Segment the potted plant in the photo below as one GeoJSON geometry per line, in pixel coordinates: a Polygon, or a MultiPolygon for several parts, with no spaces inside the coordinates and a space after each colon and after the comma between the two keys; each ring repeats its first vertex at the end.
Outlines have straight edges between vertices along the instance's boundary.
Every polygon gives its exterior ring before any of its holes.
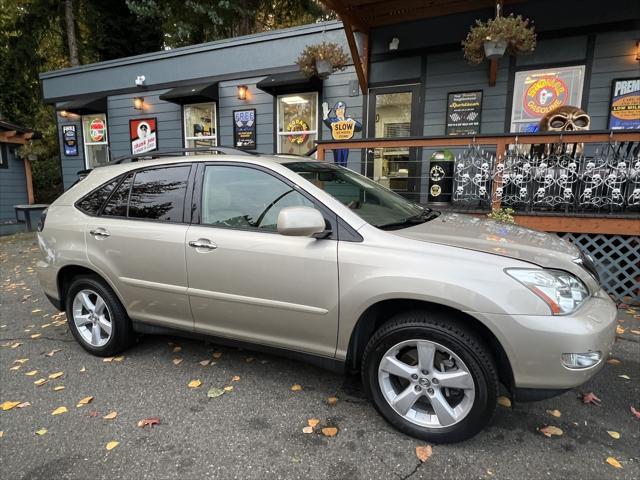
{"type": "Polygon", "coordinates": [[[485,59],[496,59],[503,56],[505,52],[511,55],[517,55],[528,54],[534,51],[536,44],[536,35],[531,21],[520,16],[513,16],[503,17],[499,15],[485,22],[477,20],[475,25],[471,28],[466,38],[462,43],[465,58],[472,64],[479,64],[485,59]]]}
{"type": "Polygon", "coordinates": [[[301,72],[308,77],[316,76],[320,78],[326,78],[335,71],[339,70],[343,70],[350,61],[349,57],[341,46],[335,43],[327,42],[323,42],[318,44],[308,45],[301,53],[296,62],[300,68],[301,72]]]}

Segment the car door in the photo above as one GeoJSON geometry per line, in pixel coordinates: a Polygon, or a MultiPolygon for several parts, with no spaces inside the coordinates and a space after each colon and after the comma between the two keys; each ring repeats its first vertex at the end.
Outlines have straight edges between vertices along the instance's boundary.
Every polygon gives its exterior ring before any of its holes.
{"type": "MultiPolygon", "coordinates": [[[[284,236],[277,233],[276,224],[279,211],[288,206],[305,205],[323,209],[295,185],[266,168],[244,164],[225,164],[218,162],[201,166],[202,174],[194,197],[200,201],[199,220],[188,229],[186,254],[189,285],[189,297],[197,331],[326,356],[334,356],[338,323],[338,291],[337,240],[284,236]]],[[[325,218],[331,223],[331,212],[324,211],[325,218]]]]}
{"type": "Polygon", "coordinates": [[[187,293],[187,281],[185,251],[185,241],[188,225],[184,220],[186,195],[191,195],[192,188],[189,183],[191,164],[174,165],[141,169],[124,176],[107,201],[99,215],[91,218],[87,224],[85,236],[89,261],[116,287],[131,317],[139,321],[192,330],[193,324],[187,293]]]}

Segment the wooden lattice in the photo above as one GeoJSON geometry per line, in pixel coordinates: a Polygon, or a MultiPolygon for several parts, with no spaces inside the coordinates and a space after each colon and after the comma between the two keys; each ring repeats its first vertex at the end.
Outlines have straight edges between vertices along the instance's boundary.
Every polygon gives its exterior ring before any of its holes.
{"type": "Polygon", "coordinates": [[[559,236],[575,244],[579,249],[592,257],[596,265],[604,289],[618,302],[636,305],[640,305],[640,237],[636,236],[572,233],[558,233],[559,236]]]}

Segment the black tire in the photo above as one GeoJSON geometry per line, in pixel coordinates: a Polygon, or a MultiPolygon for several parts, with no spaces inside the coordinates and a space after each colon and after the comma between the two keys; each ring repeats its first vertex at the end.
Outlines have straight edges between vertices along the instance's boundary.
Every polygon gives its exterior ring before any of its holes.
{"type": "Polygon", "coordinates": [[[65,303],[68,325],[77,342],[87,351],[95,356],[106,357],[116,355],[132,345],[135,340],[135,334],[126,311],[116,295],[108,284],[97,275],[85,275],[74,278],[68,289],[65,303]],[[84,289],[90,289],[99,294],[104,300],[110,312],[112,327],[111,335],[107,343],[99,347],[95,347],[83,339],[73,319],[73,302],[77,293],[84,289]]]}
{"type": "Polygon", "coordinates": [[[489,350],[479,336],[460,322],[439,313],[433,314],[421,311],[398,313],[376,331],[367,344],[362,360],[362,370],[363,384],[367,393],[378,411],[392,426],[406,434],[432,443],[451,443],[465,440],[475,435],[486,426],[495,411],[499,385],[494,359],[489,350]],[[466,365],[474,380],[475,396],[471,409],[465,418],[450,426],[445,427],[431,428],[415,424],[404,418],[392,408],[383,395],[378,379],[378,369],[381,359],[389,349],[401,342],[413,339],[422,339],[436,342],[454,352],[466,365]]]}

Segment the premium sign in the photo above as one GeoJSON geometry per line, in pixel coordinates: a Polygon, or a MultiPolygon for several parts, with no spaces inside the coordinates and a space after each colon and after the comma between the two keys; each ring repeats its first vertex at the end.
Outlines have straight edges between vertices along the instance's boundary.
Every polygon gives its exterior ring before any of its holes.
{"type": "Polygon", "coordinates": [[[447,114],[446,135],[456,136],[459,135],[474,135],[480,133],[482,102],[482,91],[473,91],[469,92],[448,93],[447,114]]]}
{"type": "Polygon", "coordinates": [[[75,125],[62,125],[63,138],[64,152],[65,156],[78,156],[77,130],[75,125]]]}
{"type": "Polygon", "coordinates": [[[131,150],[134,155],[153,151],[158,149],[157,136],[156,118],[143,118],[143,119],[129,120],[130,132],[131,150]]]}
{"type": "Polygon", "coordinates": [[[609,125],[609,129],[617,130],[628,129],[640,129],[640,78],[631,78],[627,79],[617,79],[613,81],[610,106],[609,125]]]}
{"type": "Polygon", "coordinates": [[[255,149],[257,145],[256,134],[256,109],[248,109],[246,110],[237,110],[233,112],[234,124],[234,144],[237,148],[246,149],[255,149]]]}

